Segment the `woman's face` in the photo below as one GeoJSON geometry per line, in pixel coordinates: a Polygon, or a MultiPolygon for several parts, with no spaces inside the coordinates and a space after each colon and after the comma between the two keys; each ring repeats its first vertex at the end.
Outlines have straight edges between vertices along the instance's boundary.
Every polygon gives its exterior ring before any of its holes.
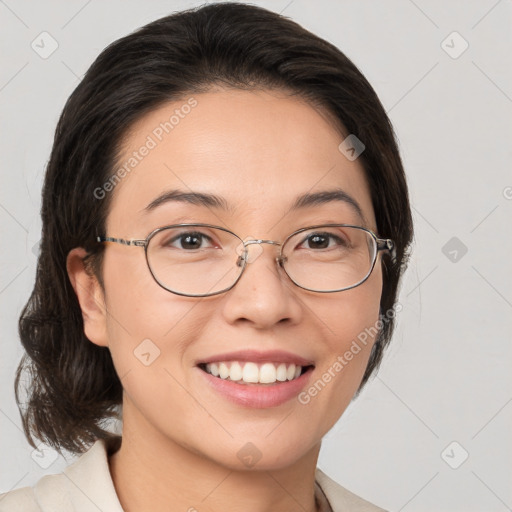
{"type": "MultiPolygon", "coordinates": [[[[358,337],[377,323],[382,285],[380,259],[368,280],[356,288],[336,293],[315,293],[296,287],[276,265],[277,246],[267,244],[250,246],[251,261],[236,286],[224,294],[196,299],[170,293],[157,284],[148,270],[143,248],[111,243],[106,248],[103,270],[106,308],[104,337],[85,330],[92,342],[108,346],[124,389],[123,408],[125,429],[144,439],[166,446],[175,445],[227,467],[241,469],[257,460],[257,469],[281,469],[319,450],[321,438],[332,427],[349,404],[362,379],[374,341],[370,336],[364,345],[358,337]],[[244,384],[225,381],[206,373],[198,364],[219,360],[257,363],[258,370],[265,363],[291,363],[297,358],[311,366],[299,384],[244,384]],[[291,389],[292,397],[277,388],[286,385],[291,389]]],[[[347,159],[338,148],[344,138],[320,112],[301,100],[281,92],[224,90],[218,89],[168,104],[142,118],[130,131],[116,169],[128,162],[126,174],[115,187],[105,236],[143,240],[154,228],[177,223],[196,222],[224,226],[241,237],[281,241],[298,228],[325,223],[350,223],[376,230],[373,208],[361,163],[347,159]],[[332,200],[290,210],[299,196],[340,189],[356,200],[365,221],[346,200],[332,200]],[[222,205],[203,205],[189,195],[145,208],[164,192],[173,191],[219,195],[222,205]]]]}

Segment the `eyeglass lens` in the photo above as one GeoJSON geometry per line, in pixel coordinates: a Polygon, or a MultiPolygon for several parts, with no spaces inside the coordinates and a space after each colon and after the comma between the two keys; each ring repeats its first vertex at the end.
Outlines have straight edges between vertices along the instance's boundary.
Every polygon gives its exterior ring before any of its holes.
{"type": "MultiPolygon", "coordinates": [[[[245,250],[240,239],[231,233],[217,228],[201,226],[181,226],[163,229],[152,236],[147,247],[147,255],[149,267],[155,278],[163,286],[172,291],[189,295],[199,295],[215,293],[229,289],[239,277],[244,266],[239,257],[244,256],[245,250]]],[[[341,226],[322,226],[297,233],[288,239],[283,247],[284,268],[289,277],[298,285],[314,291],[334,291],[352,287],[366,278],[371,270],[377,249],[375,241],[371,234],[361,228],[341,226]]],[[[250,244],[246,250],[254,250],[250,244]]]]}
{"type": "MultiPolygon", "coordinates": [[[[168,290],[189,295],[207,295],[229,289],[236,282],[245,266],[238,264],[245,251],[253,250],[251,244],[245,249],[242,241],[232,233],[216,228],[190,225],[163,229],[157,232],[151,237],[147,249],[147,258],[150,269],[157,281],[168,290]]],[[[290,278],[299,286],[315,291],[335,291],[352,287],[366,278],[371,270],[377,249],[375,241],[370,233],[360,228],[341,226],[323,226],[301,231],[287,239],[282,249],[284,269],[290,278]]]]}

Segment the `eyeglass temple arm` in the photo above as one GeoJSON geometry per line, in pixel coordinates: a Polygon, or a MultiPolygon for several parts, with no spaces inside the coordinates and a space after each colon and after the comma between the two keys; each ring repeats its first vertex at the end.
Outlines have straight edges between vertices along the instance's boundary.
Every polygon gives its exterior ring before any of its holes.
{"type": "Polygon", "coordinates": [[[378,250],[388,250],[391,256],[392,263],[395,264],[397,260],[396,253],[396,247],[394,243],[391,239],[377,239],[377,244],[378,250]]]}
{"type": "MultiPolygon", "coordinates": [[[[147,241],[143,240],[127,240],[119,238],[99,236],[95,237],[97,242],[113,242],[118,243],[129,246],[139,246],[144,247],[147,241]]],[[[391,257],[393,265],[396,263],[396,247],[394,243],[391,239],[377,239],[377,246],[378,250],[389,250],[391,257]]],[[[240,266],[243,259],[240,255],[236,264],[240,266]]],[[[259,243],[262,241],[254,241],[250,241],[245,244],[254,243],[259,243]]],[[[277,243],[271,242],[277,245],[281,245],[277,243]]],[[[268,241],[264,241],[269,243],[272,241],[268,241]]]]}
{"type": "Polygon", "coordinates": [[[133,246],[139,246],[144,247],[146,243],[145,240],[125,240],[125,239],[109,237],[97,236],[96,239],[97,242],[112,242],[119,243],[124,245],[133,246]]]}

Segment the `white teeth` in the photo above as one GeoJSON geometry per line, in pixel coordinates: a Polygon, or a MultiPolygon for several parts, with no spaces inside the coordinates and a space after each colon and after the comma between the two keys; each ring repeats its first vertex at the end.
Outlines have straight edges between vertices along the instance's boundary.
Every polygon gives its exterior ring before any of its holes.
{"type": "Polygon", "coordinates": [[[227,379],[244,383],[252,383],[271,384],[277,381],[282,382],[289,380],[294,380],[300,376],[302,369],[300,365],[280,363],[268,363],[259,364],[252,362],[224,361],[226,362],[210,363],[206,364],[206,371],[214,376],[225,380],[227,379]]]}
{"type": "Polygon", "coordinates": [[[286,381],[287,379],[287,371],[286,364],[282,363],[277,367],[276,377],[278,381],[286,381]]]}
{"type": "Polygon", "coordinates": [[[257,383],[259,379],[259,370],[257,364],[249,362],[245,364],[243,370],[242,379],[244,382],[253,383],[257,383]]]}
{"type": "Polygon", "coordinates": [[[276,380],[276,369],[273,363],[266,363],[262,365],[259,371],[259,382],[264,383],[274,383],[276,380]]]}
{"type": "Polygon", "coordinates": [[[237,381],[242,380],[243,376],[242,369],[241,365],[238,362],[234,362],[231,366],[229,373],[229,378],[234,381],[237,381]]]}
{"type": "Polygon", "coordinates": [[[212,375],[217,377],[218,375],[219,377],[219,371],[218,364],[216,363],[211,363],[209,366],[209,370],[212,375]]]}
{"type": "Polygon", "coordinates": [[[224,363],[222,361],[219,365],[219,377],[223,379],[226,379],[229,375],[229,367],[224,363]]]}

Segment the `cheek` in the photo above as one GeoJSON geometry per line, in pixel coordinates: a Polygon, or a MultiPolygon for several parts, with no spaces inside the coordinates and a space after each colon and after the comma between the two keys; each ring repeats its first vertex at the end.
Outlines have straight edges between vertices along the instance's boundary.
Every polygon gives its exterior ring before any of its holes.
{"type": "Polygon", "coordinates": [[[380,300],[382,288],[380,273],[376,272],[361,286],[340,293],[338,300],[328,297],[316,306],[322,312],[320,325],[324,325],[324,353],[316,377],[298,400],[307,407],[314,407],[324,415],[325,420],[324,427],[329,428],[337,421],[350,402],[362,379],[374,344],[378,333],[380,300]]]}
{"type": "Polygon", "coordinates": [[[367,345],[371,345],[375,334],[375,326],[379,319],[380,305],[382,290],[382,280],[380,267],[376,267],[369,278],[361,285],[355,288],[341,292],[335,297],[329,297],[320,305],[319,310],[325,312],[329,335],[329,349],[337,353],[346,351],[353,341],[364,339],[364,333],[372,333],[368,340],[367,345]]]}
{"type": "Polygon", "coordinates": [[[330,312],[330,319],[326,321],[327,327],[326,357],[323,362],[323,369],[339,374],[341,378],[336,380],[351,381],[356,386],[366,367],[370,353],[378,333],[379,307],[380,297],[361,289],[356,289],[345,292],[346,296],[335,305],[331,305],[330,312]],[[342,364],[344,368],[339,367],[338,361],[342,364]]]}
{"type": "MultiPolygon", "coordinates": [[[[146,267],[141,268],[133,262],[138,258],[125,259],[114,267],[105,266],[105,283],[108,309],[107,322],[110,350],[116,372],[120,379],[129,405],[124,409],[128,416],[136,409],[154,425],[171,425],[177,414],[187,417],[201,413],[194,410],[197,405],[190,397],[186,380],[187,375],[184,356],[190,343],[200,335],[206,321],[213,312],[203,305],[199,308],[197,299],[182,297],[169,293],[156,284],[146,267]]],[[[175,434],[185,436],[185,424],[175,426],[175,434]]],[[[132,420],[132,424],[138,425],[138,420],[132,420]]],[[[141,254],[142,265],[145,261],[141,254]]]]}
{"type": "Polygon", "coordinates": [[[146,265],[143,251],[136,248],[123,248],[125,253],[118,252],[110,259],[106,258],[104,269],[107,310],[107,325],[109,345],[117,372],[121,376],[147,362],[154,361],[156,366],[165,359],[166,354],[173,353],[173,358],[180,359],[183,351],[180,340],[185,337],[182,332],[192,324],[200,327],[201,319],[195,317],[197,300],[189,299],[172,294],[160,287],[153,279],[146,265]]]}

